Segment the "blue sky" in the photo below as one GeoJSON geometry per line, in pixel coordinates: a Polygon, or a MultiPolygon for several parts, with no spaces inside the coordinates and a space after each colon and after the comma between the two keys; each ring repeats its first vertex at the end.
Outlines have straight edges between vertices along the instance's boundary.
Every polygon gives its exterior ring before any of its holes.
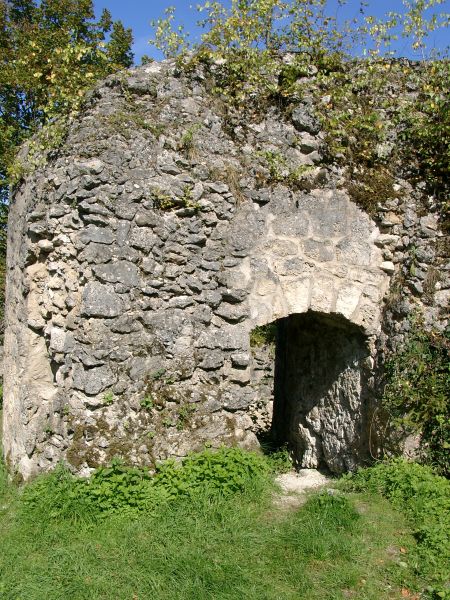
{"type": "MultiPolygon", "coordinates": [[[[109,9],[114,19],[121,19],[124,25],[133,29],[135,41],[134,46],[135,60],[138,65],[142,55],[147,54],[156,58],[160,58],[156,50],[149,45],[148,41],[152,34],[150,22],[163,14],[165,8],[169,6],[175,6],[177,10],[178,21],[184,25],[186,29],[194,34],[198,31],[195,25],[197,18],[196,11],[189,6],[197,4],[196,0],[191,1],[171,0],[151,0],[147,2],[140,0],[94,0],[96,12],[98,16],[103,8],[109,9]]],[[[403,6],[401,0],[368,0],[367,13],[380,16],[388,11],[401,11],[403,6]]],[[[426,44],[430,47],[434,46],[441,48],[450,45],[450,33],[447,29],[433,35],[426,44]]],[[[359,8],[359,1],[348,0],[347,4],[339,13],[343,19],[357,16],[359,8]]],[[[397,50],[400,55],[412,58],[421,58],[419,53],[414,54],[403,39],[398,43],[397,50]]],[[[442,12],[450,12],[450,0],[446,0],[438,9],[442,12]]],[[[337,0],[329,0],[331,14],[335,12],[338,4],[337,0]]]]}

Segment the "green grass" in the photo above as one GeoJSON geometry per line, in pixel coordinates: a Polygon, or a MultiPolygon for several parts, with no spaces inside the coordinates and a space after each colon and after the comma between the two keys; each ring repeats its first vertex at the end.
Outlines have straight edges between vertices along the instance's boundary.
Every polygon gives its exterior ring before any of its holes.
{"type": "Polygon", "coordinates": [[[2,519],[2,551],[0,561],[0,598],[29,600],[94,599],[242,599],[342,599],[351,596],[360,599],[390,598],[391,588],[400,584],[394,560],[385,552],[388,548],[411,543],[401,519],[380,499],[370,501],[370,517],[355,510],[352,502],[340,497],[338,505],[333,495],[313,499],[301,510],[281,518],[272,511],[267,499],[255,498],[252,489],[233,498],[198,496],[164,506],[155,516],[131,519],[117,516],[91,524],[23,522],[15,515],[2,519]]]}
{"type": "MultiPolygon", "coordinates": [[[[380,494],[380,482],[398,481],[404,497],[411,496],[410,473],[394,466],[388,477],[379,471],[369,471],[347,486],[348,491],[324,492],[310,496],[306,504],[296,511],[276,509],[273,504],[274,487],[271,478],[274,463],[253,454],[235,450],[222,450],[217,453],[207,452],[189,457],[180,468],[168,462],[153,480],[138,470],[127,470],[117,463],[113,468],[99,471],[90,483],[76,481],[63,469],[21,489],[7,483],[6,471],[0,465],[0,599],[5,600],[242,600],[385,600],[404,597],[417,598],[416,591],[424,590],[430,583],[429,572],[416,563],[422,541],[415,539],[414,512],[407,510],[405,516],[380,494]]],[[[433,489],[431,475],[427,472],[425,490],[433,489]]],[[[445,598],[432,592],[421,597],[445,598]]],[[[436,510],[436,493],[431,508],[436,510]]]]}
{"type": "Polygon", "coordinates": [[[450,481],[444,477],[436,475],[430,467],[398,459],[385,463],[380,463],[369,469],[364,469],[353,475],[345,477],[341,487],[345,490],[362,491],[379,494],[390,500],[391,505],[399,510],[407,517],[410,529],[418,543],[410,559],[411,567],[429,582],[427,588],[430,596],[436,598],[450,599],[450,481]]]}

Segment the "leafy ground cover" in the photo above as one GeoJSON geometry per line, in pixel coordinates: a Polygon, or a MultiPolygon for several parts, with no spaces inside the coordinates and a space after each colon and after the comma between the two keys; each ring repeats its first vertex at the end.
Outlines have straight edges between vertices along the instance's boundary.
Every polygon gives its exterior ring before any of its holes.
{"type": "MultiPolygon", "coordinates": [[[[180,466],[167,462],[152,479],[139,469],[126,469],[117,462],[109,469],[99,470],[89,482],[76,480],[63,468],[21,489],[8,484],[3,467],[0,478],[0,598],[9,600],[114,599],[241,599],[294,600],[419,598],[418,593],[434,582],[430,559],[439,561],[440,540],[435,536],[436,547],[425,542],[429,551],[420,557],[428,563],[424,571],[416,560],[422,542],[413,523],[428,510],[425,500],[419,508],[398,510],[402,500],[391,502],[382,495],[394,498],[381,470],[368,470],[344,483],[345,490],[324,491],[311,496],[300,510],[280,512],[273,507],[273,461],[235,449],[216,452],[207,451],[190,457],[180,466]]],[[[438,495],[447,490],[435,491],[431,471],[418,469],[415,480],[425,477],[424,493],[432,496],[430,512],[438,510],[438,495]]],[[[400,464],[394,467],[404,498],[412,496],[406,472],[400,464]]],[[[438,598],[441,590],[431,588],[425,595],[438,598]]],[[[435,566],[442,580],[442,569],[435,566]]]]}

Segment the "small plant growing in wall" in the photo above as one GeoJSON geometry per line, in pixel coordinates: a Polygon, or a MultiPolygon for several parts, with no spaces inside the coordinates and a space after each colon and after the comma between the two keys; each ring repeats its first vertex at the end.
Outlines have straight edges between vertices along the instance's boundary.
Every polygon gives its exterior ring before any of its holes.
{"type": "Polygon", "coordinates": [[[194,201],[192,193],[192,189],[188,186],[186,186],[183,191],[183,195],[181,199],[181,203],[183,207],[188,208],[195,209],[193,210],[197,211],[200,209],[200,205],[196,202],[194,201]]]}
{"type": "Polygon", "coordinates": [[[147,394],[140,402],[140,404],[141,408],[148,411],[154,408],[155,404],[153,396],[151,394],[147,394]]]}
{"type": "Polygon", "coordinates": [[[288,173],[287,165],[285,157],[278,151],[274,151],[269,150],[259,153],[266,163],[269,170],[270,178],[273,182],[278,182],[282,181],[287,177],[288,173]]]}
{"type": "Polygon", "coordinates": [[[54,433],[53,428],[49,425],[47,425],[44,430],[44,432],[47,437],[51,437],[54,433]]]}
{"type": "Polygon", "coordinates": [[[165,211],[170,210],[176,206],[176,203],[172,197],[168,194],[162,190],[158,189],[154,189],[152,192],[152,197],[155,208],[165,211]]]}
{"type": "Polygon", "coordinates": [[[155,123],[157,124],[152,124],[148,125],[148,129],[152,134],[155,138],[159,139],[160,137],[163,133],[165,129],[165,125],[160,123],[155,123]]]}
{"type": "Polygon", "coordinates": [[[163,427],[168,428],[173,427],[175,424],[170,417],[165,417],[162,422],[163,427]]]}
{"type": "Polygon", "coordinates": [[[166,372],[166,369],[162,368],[160,368],[152,373],[150,376],[151,379],[155,381],[160,380],[162,379],[166,372]]]}
{"type": "Polygon", "coordinates": [[[197,132],[201,129],[201,124],[197,123],[194,124],[185,131],[180,141],[180,147],[186,154],[188,158],[193,158],[195,154],[195,144],[194,137],[197,132]]]}
{"type": "Polygon", "coordinates": [[[271,323],[264,325],[260,326],[256,326],[250,333],[250,347],[258,347],[275,344],[276,330],[276,323],[271,323]]]}
{"type": "Polygon", "coordinates": [[[103,403],[105,406],[109,406],[113,404],[114,400],[114,394],[110,391],[106,393],[103,398],[103,403]]]}
{"type": "Polygon", "coordinates": [[[186,404],[179,408],[178,414],[178,418],[177,422],[176,427],[178,431],[182,431],[188,424],[191,417],[194,413],[196,409],[194,405],[190,404],[186,404]]]}
{"type": "Polygon", "coordinates": [[[412,328],[407,340],[390,358],[387,364],[386,380],[383,402],[393,425],[407,432],[420,433],[421,445],[426,461],[430,463],[441,473],[448,476],[450,472],[450,426],[448,394],[450,387],[450,330],[443,334],[438,332],[428,332],[420,321],[417,317],[411,322],[412,328]]]}

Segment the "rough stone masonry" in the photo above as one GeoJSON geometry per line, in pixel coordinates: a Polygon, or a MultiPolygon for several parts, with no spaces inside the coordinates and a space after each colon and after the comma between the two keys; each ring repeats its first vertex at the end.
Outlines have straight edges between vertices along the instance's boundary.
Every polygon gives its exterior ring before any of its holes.
{"type": "Polygon", "coordinates": [[[397,183],[398,197],[380,208],[377,224],[350,200],[338,167],[322,164],[323,135],[310,105],[300,104],[288,119],[272,106],[259,121],[230,125],[216,99],[207,92],[207,78],[200,68],[194,75],[179,74],[174,62],[153,63],[107,79],[92,92],[81,115],[71,125],[65,144],[19,186],[12,203],[9,230],[5,351],[4,452],[10,468],[27,478],[64,460],[74,472],[84,475],[118,455],[133,464],[152,465],[158,460],[225,443],[255,449],[268,430],[291,448],[297,465],[342,472],[363,463],[370,453],[370,428],[376,406],[376,364],[387,338],[406,332],[414,303],[424,305],[427,320],[440,322],[438,306],[448,300],[448,271],[444,271],[428,308],[422,300],[424,281],[436,258],[433,242],[440,234],[435,213],[417,216],[414,192],[404,180],[397,183]],[[401,293],[394,312],[385,311],[391,279],[402,270],[412,244],[419,254],[413,292],[401,293]],[[305,172],[303,189],[292,190],[272,178],[263,157],[282,155],[284,168],[305,172]],[[264,337],[267,324],[276,329],[274,342],[264,337]]]}

